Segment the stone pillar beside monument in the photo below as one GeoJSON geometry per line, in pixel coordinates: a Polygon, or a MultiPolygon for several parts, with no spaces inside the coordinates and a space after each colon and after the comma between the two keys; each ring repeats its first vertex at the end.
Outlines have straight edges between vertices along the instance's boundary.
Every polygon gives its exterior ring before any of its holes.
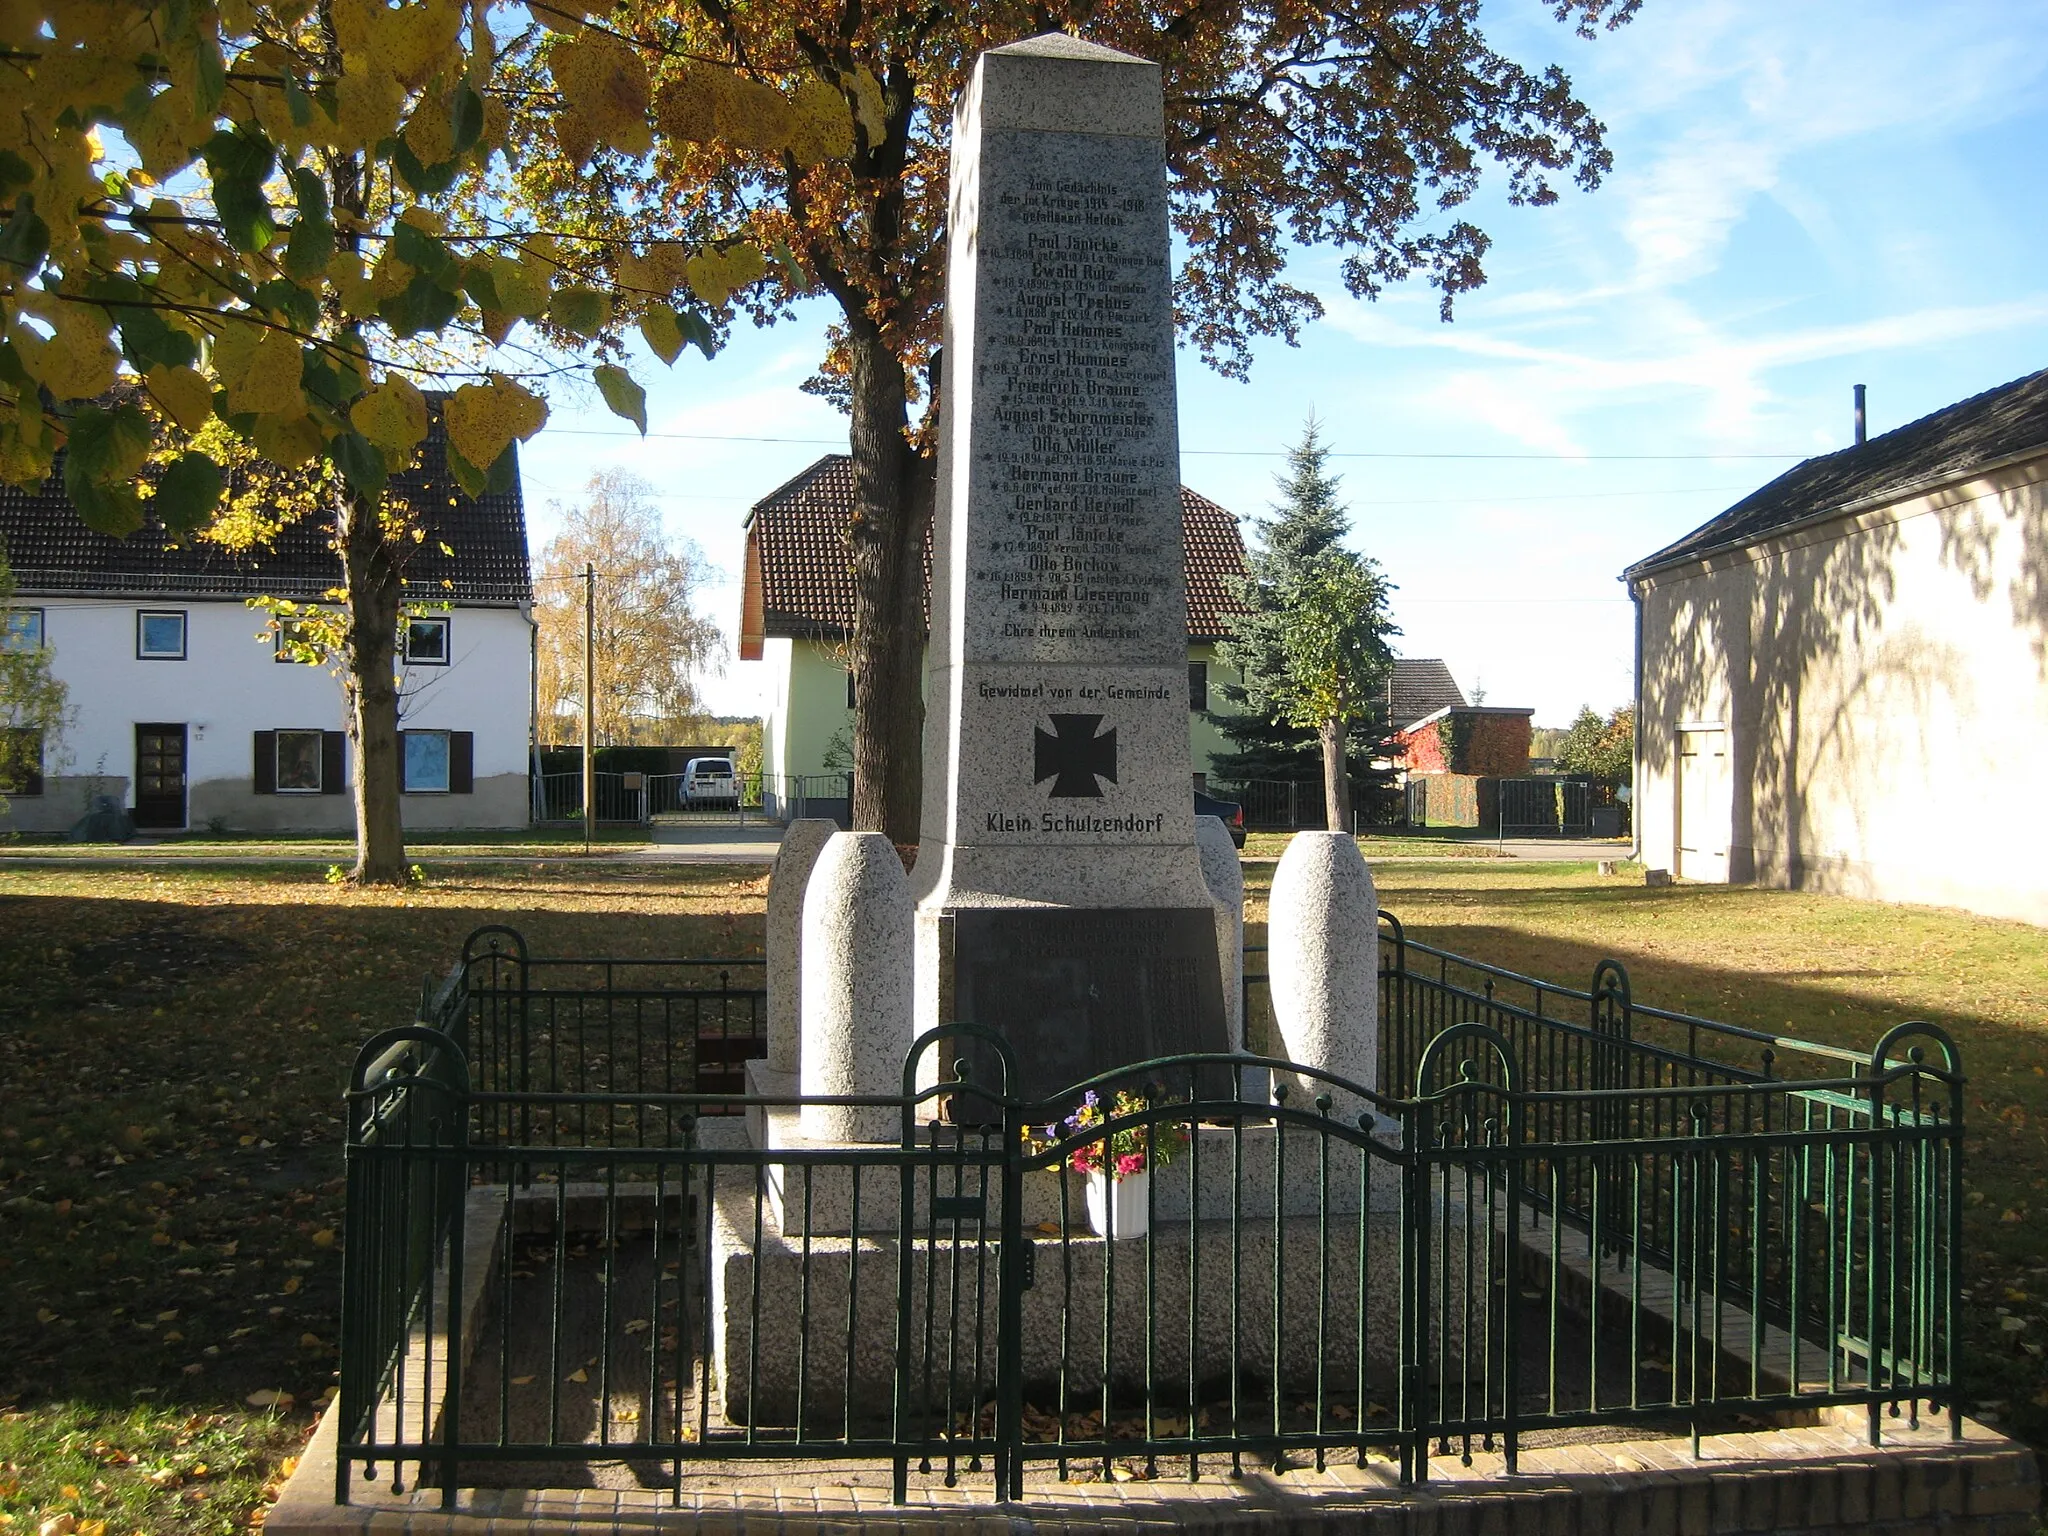
{"type": "MultiPolygon", "coordinates": [[[[790,966],[777,967],[777,949],[796,952],[794,999],[771,982],[769,1058],[749,1065],[749,1094],[773,1102],[748,1106],[747,1131],[751,1144],[765,1149],[899,1144],[902,1118],[895,1107],[818,1103],[819,1099],[898,1096],[904,1059],[913,1040],[911,905],[900,855],[882,833],[840,831],[829,822],[799,821],[791,826],[787,861],[779,857],[770,886],[770,976],[789,975],[790,966]],[[778,878],[792,887],[777,892],[778,878]]],[[[762,1171],[769,1209],[776,1231],[848,1232],[853,1222],[853,1177],[843,1168],[819,1169],[798,1202],[790,1191],[787,1165],[769,1162],[762,1171]]],[[[862,1178],[863,1230],[889,1226],[895,1222],[894,1172],[878,1167],[862,1178]]]]}
{"type": "Polygon", "coordinates": [[[1197,816],[1195,822],[1200,864],[1214,910],[1219,969],[1225,1012],[1225,1035],[1232,1050],[1246,1049],[1243,976],[1244,954],[1244,883],[1242,862],[1226,825],[1216,816],[1197,816]]]}
{"type": "MultiPolygon", "coordinates": [[[[765,918],[765,1058],[748,1061],[745,1078],[748,1096],[758,1098],[796,1095],[801,1052],[801,963],[803,906],[811,871],[829,839],[839,830],[835,822],[820,818],[797,818],[787,825],[770,872],[765,918]]],[[[750,1108],[747,1115],[749,1139],[755,1145],[765,1145],[765,1126],[760,1109],[750,1108]]]]}
{"type": "MultiPolygon", "coordinates": [[[[1059,34],[986,52],[957,104],[953,139],[946,350],[935,524],[923,829],[915,873],[917,1024],[972,1021],[1006,1037],[1019,1070],[1010,1095],[1047,1103],[1092,1074],[1159,1055],[1233,1049],[1215,912],[1195,839],[1188,743],[1187,642],[1162,91],[1157,65],[1059,34]]],[[[995,1064],[964,1047],[965,1064],[979,1077],[995,1064]]]]}
{"type": "MultiPolygon", "coordinates": [[[[1289,1061],[1370,1089],[1378,1088],[1378,928],[1376,887],[1355,840],[1344,832],[1296,832],[1275,869],[1269,902],[1268,974],[1277,1039],[1275,1053],[1289,1061]]],[[[1289,1086],[1295,1094],[1332,1095],[1332,1113],[1354,1124],[1366,1104],[1355,1095],[1339,1091],[1313,1075],[1304,1075],[1289,1086]]]]}

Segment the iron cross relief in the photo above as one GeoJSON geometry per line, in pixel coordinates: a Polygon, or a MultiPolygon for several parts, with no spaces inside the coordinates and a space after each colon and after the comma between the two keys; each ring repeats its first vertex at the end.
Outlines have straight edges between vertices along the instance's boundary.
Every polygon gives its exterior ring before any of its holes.
{"type": "Polygon", "coordinates": [[[1103,717],[1098,714],[1055,714],[1049,716],[1055,731],[1049,733],[1041,727],[1034,728],[1035,762],[1034,784],[1053,777],[1049,798],[1102,798],[1101,779],[1117,783],[1117,731],[1113,728],[1097,735],[1103,717]]]}

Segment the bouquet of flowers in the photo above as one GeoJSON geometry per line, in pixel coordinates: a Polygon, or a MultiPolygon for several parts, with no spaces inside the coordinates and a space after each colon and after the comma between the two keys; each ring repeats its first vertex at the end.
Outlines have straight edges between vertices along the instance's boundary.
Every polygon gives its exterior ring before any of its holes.
{"type": "MultiPolygon", "coordinates": [[[[1092,1175],[1106,1174],[1116,1183],[1154,1167],[1163,1167],[1187,1147],[1187,1130],[1175,1122],[1163,1122],[1147,1125],[1129,1126],[1077,1147],[1069,1156],[1069,1166],[1076,1172],[1092,1175]]],[[[1070,1116],[1044,1129],[1048,1142],[1102,1125],[1108,1117],[1124,1118],[1140,1114],[1153,1106],[1147,1097],[1119,1090],[1107,1114],[1098,1095],[1092,1089],[1070,1116]]]]}

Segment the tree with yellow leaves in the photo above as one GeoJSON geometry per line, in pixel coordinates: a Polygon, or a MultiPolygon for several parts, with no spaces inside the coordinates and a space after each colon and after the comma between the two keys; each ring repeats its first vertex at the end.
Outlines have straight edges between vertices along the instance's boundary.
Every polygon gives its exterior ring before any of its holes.
{"type": "MultiPolygon", "coordinates": [[[[1408,275],[1423,274],[1450,301],[1483,282],[1488,236],[1454,211],[1475,192],[1486,159],[1502,167],[1514,203],[1553,202],[1555,177],[1594,187],[1611,164],[1601,127],[1558,67],[1529,69],[1495,50],[1480,29],[1477,0],[1394,0],[1362,7],[1317,0],[1065,0],[945,6],[910,0],[642,0],[617,12],[612,27],[660,52],[647,92],[659,134],[652,151],[554,139],[536,111],[513,135],[524,147],[518,191],[550,227],[596,238],[725,230],[744,238],[687,264],[691,287],[722,323],[781,319],[798,293],[822,289],[840,312],[814,388],[848,410],[855,491],[850,553],[855,579],[852,665],[859,682],[854,746],[855,824],[914,841],[919,821],[923,543],[932,500],[936,419],[931,373],[940,334],[951,104],[981,50],[1058,29],[1156,61],[1164,69],[1172,221],[1179,255],[1176,296],[1183,336],[1224,374],[1243,376],[1256,337],[1294,339],[1322,306],[1286,275],[1289,246],[1335,246],[1347,287],[1363,298],[1408,275]]],[[[1544,7],[1586,36],[1627,20],[1640,0],[1544,0],[1544,7]]],[[[538,71],[547,51],[531,49],[522,66],[538,71]]],[[[649,260],[615,243],[620,262],[649,260]]]]}
{"type": "MultiPolygon", "coordinates": [[[[419,518],[386,492],[443,412],[451,475],[468,496],[510,482],[514,448],[546,421],[542,384],[596,350],[590,378],[612,409],[645,429],[644,393],[600,339],[634,323],[669,363],[688,341],[712,350],[708,312],[767,259],[722,230],[676,231],[629,263],[599,240],[562,241],[511,216],[506,148],[515,99],[522,122],[547,120],[551,154],[644,156],[656,147],[648,61],[667,55],[662,40],[610,28],[569,3],[530,10],[472,0],[0,0],[0,479],[29,486],[52,474],[61,448],[64,490],[90,526],[123,537],[152,522],[174,538],[238,527],[219,430],[282,475],[308,477],[341,561],[342,635],[357,769],[358,881],[402,882],[395,648],[404,596],[404,551],[420,537],[419,518]]],[[[810,156],[821,137],[796,96],[784,112],[783,151],[810,156]]]]}
{"type": "Polygon", "coordinates": [[[701,713],[698,680],[721,669],[725,647],[718,627],[696,609],[707,571],[701,551],[688,541],[673,539],[663,531],[651,484],[630,473],[613,470],[592,474],[580,498],[566,509],[562,528],[542,551],[536,579],[536,712],[543,741],[568,742],[579,738],[584,710],[585,568],[596,570],[590,630],[594,637],[592,739],[597,745],[694,741],[701,713]]]}

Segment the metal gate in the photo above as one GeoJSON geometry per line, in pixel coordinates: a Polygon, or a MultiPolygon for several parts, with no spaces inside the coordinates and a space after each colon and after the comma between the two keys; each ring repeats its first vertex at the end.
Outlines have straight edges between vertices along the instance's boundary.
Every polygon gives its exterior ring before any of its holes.
{"type": "Polygon", "coordinates": [[[1584,780],[1545,778],[1501,779],[1498,784],[1498,836],[1551,837],[1577,838],[1591,836],[1591,784],[1584,780]]]}

